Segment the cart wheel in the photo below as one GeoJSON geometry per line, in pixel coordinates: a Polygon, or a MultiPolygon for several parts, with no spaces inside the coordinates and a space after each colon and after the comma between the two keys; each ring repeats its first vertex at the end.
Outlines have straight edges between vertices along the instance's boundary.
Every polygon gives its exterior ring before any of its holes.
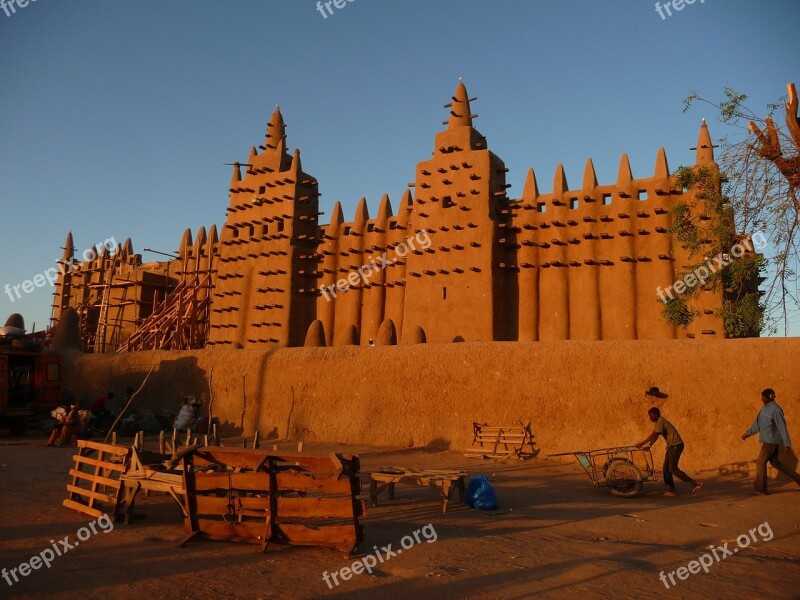
{"type": "Polygon", "coordinates": [[[643,486],[643,477],[638,467],[630,461],[622,459],[616,459],[611,461],[606,465],[607,471],[607,479],[610,484],[610,490],[613,495],[621,497],[634,497],[640,492],[643,486]]]}

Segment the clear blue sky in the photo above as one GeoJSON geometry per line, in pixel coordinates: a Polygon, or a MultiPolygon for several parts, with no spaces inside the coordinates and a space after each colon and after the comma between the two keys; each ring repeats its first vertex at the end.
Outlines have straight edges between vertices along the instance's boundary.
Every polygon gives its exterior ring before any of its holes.
{"type": "MultiPolygon", "coordinates": [[[[384,192],[395,204],[414,176],[415,163],[428,157],[446,111],[442,108],[463,76],[480,116],[476,124],[508,167],[512,195],[520,194],[526,169],[534,166],[543,192],[549,191],[556,164],[563,161],[571,187],[579,186],[586,157],[593,157],[601,184],[615,181],[620,153],[629,153],[635,177],[651,175],[659,145],[666,148],[671,170],[691,162],[701,117],[709,116],[712,136],[724,134],[710,109],[699,107],[683,114],[681,101],[693,90],[717,99],[726,85],[748,93],[755,109],[783,95],[787,81],[800,82],[800,3],[796,1],[699,0],[662,21],[651,1],[564,0],[560,1],[354,0],[324,20],[313,0],[174,0],[168,1],[36,0],[7,17],[0,9],[0,197],[3,225],[0,241],[0,287],[30,279],[54,264],[68,230],[73,230],[78,251],[109,238],[133,238],[134,247],[176,251],[184,228],[223,223],[232,161],[246,161],[250,146],[261,144],[272,107],[279,103],[286,120],[289,147],[300,147],[305,170],[319,178],[325,221],[335,200],[341,200],[350,219],[360,196],[367,197],[373,215],[384,192]]],[[[19,311],[39,328],[50,318],[51,289],[49,285],[15,302],[0,293],[0,318],[19,311]]],[[[800,321],[791,332],[800,335],[800,321]]]]}

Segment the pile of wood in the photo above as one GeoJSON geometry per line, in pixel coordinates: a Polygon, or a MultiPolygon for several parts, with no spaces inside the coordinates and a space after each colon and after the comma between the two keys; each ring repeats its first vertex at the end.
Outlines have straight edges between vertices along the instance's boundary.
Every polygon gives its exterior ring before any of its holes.
{"type": "Polygon", "coordinates": [[[350,556],[363,540],[363,526],[358,520],[366,513],[361,497],[360,462],[358,457],[335,454],[320,456],[237,448],[189,446],[177,449],[177,453],[149,452],[141,448],[141,439],[137,439],[132,448],[79,440],[64,506],[97,518],[106,513],[114,520],[132,520],[136,496],[140,491],[168,493],[181,507],[188,536],[181,545],[198,536],[208,539],[259,543],[265,550],[270,543],[335,548],[350,556]]]}

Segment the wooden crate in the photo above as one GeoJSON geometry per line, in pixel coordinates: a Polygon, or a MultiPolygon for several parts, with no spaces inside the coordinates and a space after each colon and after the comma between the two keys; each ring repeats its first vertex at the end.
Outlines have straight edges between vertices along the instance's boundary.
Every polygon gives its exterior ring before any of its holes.
{"type": "Polygon", "coordinates": [[[485,458],[499,460],[532,458],[538,454],[538,450],[534,448],[533,436],[530,425],[530,421],[519,421],[517,425],[505,426],[494,426],[473,422],[473,437],[471,447],[464,451],[464,455],[470,457],[485,458]]]}
{"type": "Polygon", "coordinates": [[[96,518],[108,513],[116,522],[122,513],[124,502],[121,475],[127,470],[131,448],[109,444],[105,444],[82,440],[77,440],[78,454],[73,456],[74,463],[68,474],[72,477],[71,483],[67,485],[68,497],[62,502],[65,506],[96,518]]]}
{"type": "Polygon", "coordinates": [[[333,454],[326,456],[286,454],[256,450],[216,447],[203,447],[184,456],[184,471],[186,511],[185,527],[189,535],[183,543],[199,535],[210,539],[259,543],[264,551],[270,543],[333,547],[350,556],[363,540],[363,527],[358,520],[364,513],[363,501],[358,498],[360,491],[360,465],[358,457],[333,454]]]}

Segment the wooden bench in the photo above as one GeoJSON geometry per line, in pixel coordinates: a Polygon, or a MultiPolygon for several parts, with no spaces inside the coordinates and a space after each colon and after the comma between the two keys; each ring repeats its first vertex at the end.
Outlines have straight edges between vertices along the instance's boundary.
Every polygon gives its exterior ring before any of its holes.
{"type": "Polygon", "coordinates": [[[388,497],[391,501],[395,496],[395,484],[400,482],[407,481],[423,486],[437,488],[442,499],[442,512],[446,513],[447,507],[454,489],[458,491],[460,503],[464,501],[466,471],[418,470],[399,468],[383,468],[370,473],[370,497],[374,506],[378,506],[378,497],[382,491],[388,488],[388,497]]]}
{"type": "Polygon", "coordinates": [[[468,457],[499,460],[516,459],[524,460],[536,456],[539,451],[534,448],[533,436],[530,425],[530,421],[518,421],[519,425],[505,426],[494,426],[473,422],[473,437],[471,446],[463,453],[468,457]]]}

